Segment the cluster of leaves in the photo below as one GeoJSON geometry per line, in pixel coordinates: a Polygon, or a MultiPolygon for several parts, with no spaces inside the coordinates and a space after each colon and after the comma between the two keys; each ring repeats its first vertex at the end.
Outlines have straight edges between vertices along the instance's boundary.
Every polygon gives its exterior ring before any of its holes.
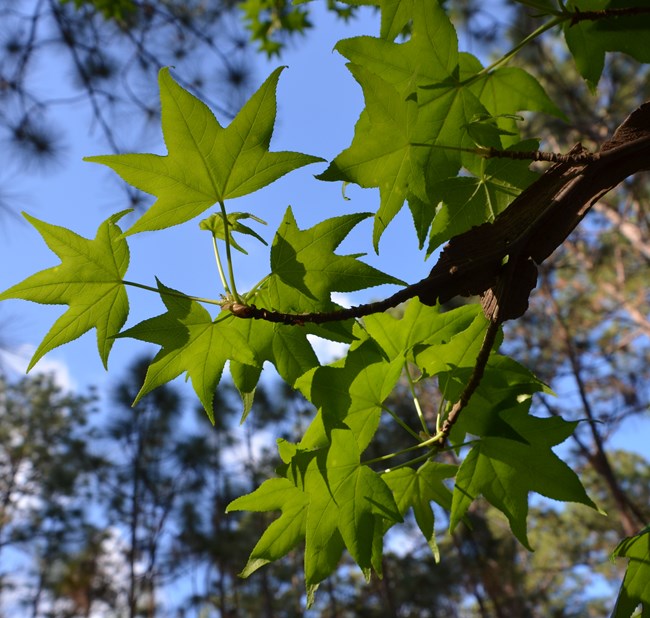
{"type": "MultiPolygon", "coordinates": [[[[310,601],[318,585],[335,570],[345,548],[366,576],[382,573],[382,538],[412,510],[426,542],[437,556],[432,503],[450,512],[451,530],[465,518],[473,501],[482,496],[505,515],[516,538],[527,548],[528,492],[596,508],[575,474],[551,449],[571,436],[577,423],[530,415],[531,396],[549,389],[516,361],[491,350],[479,385],[452,428],[442,428],[473,374],[489,324],[477,304],[446,311],[411,300],[400,318],[381,313],[363,319],[297,327],[270,321],[241,319],[241,306],[297,314],[331,312],[333,292],[352,292],[400,280],[360,262],[359,255],[336,255],[337,246],[368,213],[357,213],[325,220],[309,229],[300,229],[290,208],[276,232],[270,251],[270,274],[244,295],[237,290],[230,249],[242,249],[232,234],[258,235],[241,221],[258,215],[227,212],[226,201],[257,191],[290,171],[323,160],[306,154],[268,150],[276,113],[275,92],[281,69],[274,71],[226,129],[220,125],[206,105],[182,88],[165,68],[159,74],[163,132],[169,155],[138,154],[95,156],[87,159],[110,167],[132,186],[156,196],[156,202],[124,233],[118,225],[122,212],[103,222],[94,241],[28,217],[63,263],[30,277],[1,294],[0,299],[15,298],[70,306],[39,345],[31,365],[48,351],[96,327],[100,355],[105,365],[115,337],[130,337],[160,345],[136,400],[185,372],[209,416],[215,390],[227,361],[247,414],[265,361],[270,361],[288,384],[300,390],[319,411],[298,443],[278,442],[282,463],[275,477],[230,505],[229,510],[282,511],[259,539],[242,574],[247,575],[305,543],[305,582],[310,601]],[[217,204],[220,209],[200,224],[211,233],[226,298],[216,301],[190,297],[159,282],[156,289],[167,311],[122,331],[129,310],[125,286],[149,287],[124,280],[129,258],[127,237],[185,223],[217,204]],[[388,415],[413,439],[410,447],[369,460],[362,456],[376,436],[382,415],[388,415]],[[411,385],[420,426],[409,426],[385,403],[401,378],[411,385]],[[322,367],[306,335],[310,334],[349,344],[347,356],[322,367]],[[435,380],[442,398],[438,410],[422,410],[417,395],[420,383],[435,380]],[[214,318],[202,304],[222,307],[214,318]]],[[[421,248],[430,254],[449,238],[498,216],[535,177],[524,160],[485,160],[485,149],[531,149],[520,141],[517,120],[521,111],[560,113],[531,73],[504,64],[528,41],[561,27],[582,74],[595,88],[606,50],[623,50],[645,62],[645,49],[625,43],[650,32],[650,14],[641,7],[634,14],[598,12],[602,9],[633,11],[620,3],[525,1],[548,19],[507,55],[485,68],[477,57],[459,50],[456,32],[444,9],[437,2],[382,3],[381,36],[346,39],[335,46],[364,92],[365,104],[351,143],[317,178],[379,189],[380,202],[375,214],[372,241],[376,251],[394,216],[408,203],[421,248]],[[394,40],[411,21],[411,36],[403,43],[394,40]]],[[[648,589],[634,584],[649,567],[644,561],[631,568],[615,615],[626,616],[639,603],[649,606],[648,589]]],[[[618,552],[635,558],[649,536],[645,532],[618,552]]]]}

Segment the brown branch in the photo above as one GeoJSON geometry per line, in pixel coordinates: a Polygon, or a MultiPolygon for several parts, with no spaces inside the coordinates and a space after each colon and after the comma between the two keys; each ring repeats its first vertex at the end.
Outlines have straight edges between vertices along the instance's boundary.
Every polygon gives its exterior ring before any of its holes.
{"type": "Polygon", "coordinates": [[[580,164],[596,160],[600,157],[599,153],[592,153],[585,150],[571,154],[565,154],[535,150],[533,151],[523,151],[501,150],[491,147],[486,149],[486,158],[503,158],[517,160],[523,160],[540,161],[556,163],[567,163],[580,164]]]}
{"type": "Polygon", "coordinates": [[[625,7],[621,8],[613,8],[598,10],[582,11],[577,8],[571,13],[573,13],[570,25],[572,26],[582,21],[595,21],[603,19],[650,14],[650,7],[625,7]]]}
{"type": "Polygon", "coordinates": [[[457,421],[462,411],[468,404],[471,398],[481,381],[499,330],[500,325],[500,321],[496,320],[490,320],[470,377],[457,402],[456,401],[444,422],[441,428],[440,435],[439,446],[443,447],[454,425],[457,421]]]}
{"type": "Polygon", "coordinates": [[[618,128],[597,154],[589,155],[579,143],[565,157],[571,157],[551,166],[542,176],[526,189],[492,222],[485,223],[452,238],[442,252],[439,259],[427,277],[399,291],[385,300],[330,312],[286,313],[234,303],[227,307],[238,317],[288,324],[322,323],[357,318],[384,311],[416,296],[427,306],[445,302],[457,296],[481,295],[486,316],[493,320],[499,304],[504,304],[499,313],[499,321],[518,318],[527,310],[529,294],[536,285],[537,268],[568,236],[600,198],[628,177],[641,171],[650,170],[650,101],[637,108],[618,128]]]}

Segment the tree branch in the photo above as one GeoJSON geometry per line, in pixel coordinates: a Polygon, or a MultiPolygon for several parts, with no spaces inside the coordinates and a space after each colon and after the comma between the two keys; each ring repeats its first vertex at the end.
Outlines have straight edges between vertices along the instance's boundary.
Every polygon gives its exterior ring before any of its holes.
{"type": "Polygon", "coordinates": [[[401,290],[385,300],[334,311],[297,314],[280,312],[234,302],[224,306],[238,317],[287,324],[323,323],[350,319],[384,311],[416,296],[426,305],[445,302],[456,296],[481,295],[486,316],[492,320],[496,305],[505,300],[506,309],[500,309],[499,321],[518,318],[527,310],[529,294],[536,285],[537,268],[568,236],[600,198],[629,176],[641,171],[650,170],[650,101],[637,108],[603,145],[599,153],[591,155],[578,143],[564,159],[550,167],[541,177],[526,189],[492,222],[482,224],[452,238],[442,252],[438,261],[427,277],[401,290]],[[508,285],[504,288],[504,273],[508,270],[508,285]]]}

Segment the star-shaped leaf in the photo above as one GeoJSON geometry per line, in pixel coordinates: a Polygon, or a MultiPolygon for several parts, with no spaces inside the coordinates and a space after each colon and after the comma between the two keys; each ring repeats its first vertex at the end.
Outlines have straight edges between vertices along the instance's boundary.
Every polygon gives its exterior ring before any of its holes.
{"type": "Polygon", "coordinates": [[[439,553],[435,539],[434,526],[434,515],[431,505],[432,500],[447,510],[451,509],[452,493],[443,483],[444,479],[452,477],[457,473],[457,466],[432,461],[428,461],[416,470],[409,467],[398,468],[382,475],[383,479],[392,491],[400,512],[404,516],[409,508],[413,508],[416,521],[435,557],[439,560],[439,553]]]}
{"type": "Polygon", "coordinates": [[[212,404],[215,390],[219,382],[226,361],[233,359],[246,364],[255,365],[257,360],[247,341],[235,325],[239,319],[224,311],[215,319],[197,302],[158,282],[161,297],[167,309],[166,313],[146,320],[120,333],[120,337],[130,337],[162,346],[149,366],[144,383],[134,403],[157,387],[174,379],[186,371],[196,393],[210,418],[214,422],[212,404]]]}
{"type": "MultiPolygon", "coordinates": [[[[501,212],[530,184],[539,176],[529,169],[529,161],[521,161],[502,159],[492,159],[484,163],[476,177],[461,176],[444,180],[431,186],[429,192],[431,202],[439,204],[430,231],[429,238],[428,255],[449,239],[487,221],[491,221],[501,212]]],[[[535,139],[517,144],[514,150],[536,150],[539,144],[535,139]]]]}
{"type": "Polygon", "coordinates": [[[413,133],[417,123],[417,103],[408,100],[389,83],[381,77],[358,65],[348,65],[350,70],[363,88],[366,106],[355,128],[355,133],[351,146],[338,155],[318,178],[327,181],[341,180],[355,183],[365,188],[378,187],[380,191],[380,206],[375,219],[372,239],[376,250],[384,230],[403,205],[409,190],[421,195],[426,192],[421,171],[426,163],[427,149],[413,144],[415,140],[413,133]]]}
{"type": "Polygon", "coordinates": [[[372,569],[381,574],[381,550],[377,546],[377,535],[381,540],[384,522],[401,522],[402,518],[390,490],[384,481],[368,467],[360,464],[360,454],[355,437],[350,430],[343,427],[330,432],[331,445],[311,454],[300,453],[295,457],[305,459],[295,467],[289,467],[290,479],[310,497],[306,524],[305,559],[305,577],[307,585],[315,585],[332,572],[332,559],[339,548],[336,536],[340,536],[349,552],[367,577],[372,569]]]}
{"type": "Polygon", "coordinates": [[[526,525],[529,492],[534,491],[551,499],[581,503],[596,508],[587,495],[575,472],[552,451],[552,447],[566,440],[575,429],[577,422],[568,422],[558,418],[538,418],[524,414],[516,408],[507,420],[518,434],[528,442],[494,437],[483,438],[470,452],[462,463],[457,475],[453,497],[450,524],[451,531],[462,518],[473,501],[481,494],[494,506],[503,512],[509,521],[512,532],[525,547],[531,549],[527,536],[526,525]]]}
{"type": "Polygon", "coordinates": [[[404,358],[414,362],[412,351],[414,347],[419,346],[420,352],[425,345],[438,345],[447,341],[453,336],[466,329],[476,317],[478,311],[477,307],[469,305],[445,312],[441,312],[438,306],[431,307],[423,304],[415,297],[409,301],[402,316],[397,318],[388,313],[380,313],[371,315],[364,318],[364,328],[381,347],[389,359],[404,358]]]}
{"type": "Polygon", "coordinates": [[[356,225],[370,216],[367,212],[330,218],[306,230],[299,230],[292,211],[289,207],[273,242],[271,252],[271,263],[272,275],[267,286],[270,302],[287,310],[302,312],[307,311],[320,311],[333,308],[329,300],[332,292],[350,292],[385,284],[405,285],[402,281],[384,273],[360,261],[363,254],[338,255],[333,252],[356,225]]]}
{"type": "Polygon", "coordinates": [[[281,511],[281,516],[269,525],[253,549],[246,565],[240,575],[246,578],[261,567],[270,562],[278,560],[284,556],[301,542],[305,536],[307,510],[309,503],[309,497],[286,478],[272,478],[266,480],[261,486],[251,493],[237,498],[228,505],[226,512],[245,510],[253,512],[281,511]]]}
{"type": "Polygon", "coordinates": [[[261,374],[264,362],[268,361],[272,363],[283,380],[293,387],[296,380],[311,368],[318,366],[318,359],[307,337],[308,332],[304,329],[286,325],[273,323],[263,320],[246,320],[240,319],[233,324],[233,328],[239,331],[253,351],[256,359],[255,365],[241,363],[231,359],[230,369],[234,384],[240,392],[244,405],[241,423],[245,420],[252,407],[254,393],[261,374]]]}
{"type": "MultiPolygon", "coordinates": [[[[238,244],[234,237],[234,233],[237,233],[254,237],[264,245],[269,244],[260,235],[251,228],[240,221],[244,219],[252,219],[259,223],[266,224],[265,221],[249,213],[234,212],[227,214],[226,218],[228,225],[228,231],[227,235],[231,246],[241,252],[247,255],[247,251],[238,244]]],[[[199,223],[200,229],[210,231],[215,239],[226,240],[226,232],[223,215],[220,213],[214,213],[199,223]]]]}
{"type": "Polygon", "coordinates": [[[353,63],[363,66],[395,87],[403,98],[413,93],[416,86],[444,81],[452,74],[459,61],[457,34],[444,10],[436,0],[432,2],[415,2],[409,18],[413,20],[412,35],[408,41],[400,44],[385,40],[367,36],[357,37],[338,42],[335,49],[353,63]]]}
{"type": "Polygon", "coordinates": [[[221,126],[207,106],[176,83],[166,67],[159,72],[159,81],[162,111],[162,129],[169,155],[139,154],[109,155],[88,157],[84,160],[105,164],[110,167],[131,185],[159,198],[126,233],[131,234],[170,227],[192,219],[216,203],[251,193],[269,184],[285,174],[299,167],[323,160],[317,157],[293,152],[268,152],[276,113],[275,91],[282,68],[277,68],[245,105],[226,129],[221,126]]]}
{"type": "Polygon", "coordinates": [[[375,342],[359,334],[360,340],[355,342],[344,359],[330,365],[318,368],[299,379],[296,385],[306,397],[319,409],[319,413],[306,431],[300,446],[306,448],[316,448],[327,442],[330,429],[343,423],[351,430],[357,441],[358,448],[361,452],[367,447],[378,428],[382,409],[382,404],[390,394],[398,381],[403,367],[403,359],[398,358],[388,363],[375,342]]]}
{"type": "Polygon", "coordinates": [[[116,335],[125,323],[129,309],[127,296],[122,281],[129,264],[129,249],[116,222],[128,211],[123,211],[112,216],[101,224],[94,239],[86,239],[65,228],[46,223],[26,214],[27,219],[39,232],[51,250],[62,259],[60,265],[38,272],[0,294],[0,300],[17,298],[44,304],[66,304],[70,307],[53,325],[36,350],[28,366],[28,372],[44,354],[57,347],[78,338],[92,328],[96,328],[99,353],[105,368],[116,335]]]}
{"type": "MultiPolygon", "coordinates": [[[[650,14],[638,14],[636,15],[622,15],[605,19],[594,20],[566,21],[564,27],[565,38],[580,73],[592,89],[596,88],[604,67],[606,52],[621,51],[644,63],[650,62],[650,48],[647,43],[647,38],[650,33],[650,14]]],[[[628,8],[634,3],[618,0],[573,0],[568,3],[567,9],[584,11],[623,8],[628,8]]]]}
{"type": "Polygon", "coordinates": [[[261,566],[286,554],[305,538],[305,580],[310,598],[317,585],[335,570],[345,546],[368,578],[373,569],[381,575],[382,538],[385,527],[403,520],[389,487],[382,478],[368,467],[360,464],[360,453],[354,436],[350,430],[342,426],[329,432],[329,443],[320,448],[304,450],[292,445],[281,445],[287,478],[267,480],[259,489],[234,501],[228,507],[228,511],[243,509],[254,511],[282,510],[282,514],[265,532],[251,554],[243,575],[248,575],[261,566]]]}

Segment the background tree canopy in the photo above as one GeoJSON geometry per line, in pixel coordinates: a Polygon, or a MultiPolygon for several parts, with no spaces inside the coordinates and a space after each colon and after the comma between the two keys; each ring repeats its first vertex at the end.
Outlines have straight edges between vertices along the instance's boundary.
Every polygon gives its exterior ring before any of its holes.
{"type": "MultiPolygon", "coordinates": [[[[348,146],[324,166],[316,142],[307,154],[272,147],[280,67],[255,88],[249,79],[253,45],[268,56],[281,55],[289,38],[310,28],[309,6],[250,1],[241,4],[51,1],[0,4],[5,31],[0,82],[3,102],[0,119],[8,144],[30,164],[56,156],[58,130],[47,122],[53,106],[74,103],[42,95],[34,67],[53,50],[72,68],[71,91],[87,103],[111,153],[86,159],[110,167],[128,184],[129,206],[138,206],[137,219],[121,211],[105,219],[92,239],[26,214],[59,261],[9,288],[0,297],[67,306],[34,353],[32,366],[47,352],[95,328],[100,358],[106,366],[112,348],[128,338],[156,344],[155,356],[138,360],[115,387],[99,418],[92,397],[67,394],[46,378],[3,379],[0,527],[3,605],[28,608],[30,616],[155,615],[378,616],[476,616],[627,616],[650,607],[648,464],[643,456],[615,446],[626,424],[647,415],[650,318],[645,272],[650,255],[647,217],[650,122],[648,80],[650,9],[636,2],[376,2],[379,35],[344,38],[336,46],[364,95],[364,107],[348,146]],[[200,237],[211,239],[222,296],[197,298],[156,281],[156,286],[130,280],[126,270],[142,233],[195,223],[202,214],[200,237]],[[304,228],[299,207],[289,208],[272,236],[257,231],[265,209],[238,212],[233,198],[256,194],[293,170],[320,163],[318,180],[377,190],[373,213],[350,211],[304,228]],[[416,244],[434,268],[419,282],[397,258],[389,274],[338,248],[364,219],[373,223],[364,248],[383,249],[403,208],[409,211],[416,244]],[[268,241],[270,270],[259,270],[259,283],[244,290],[232,255],[268,241]],[[142,154],[131,141],[133,121],[161,121],[166,154],[142,154]],[[158,295],[163,313],[126,324],[133,287],[158,295]],[[392,290],[383,300],[342,308],[336,295],[379,287],[392,290]],[[196,419],[170,380],[185,373],[203,410],[196,419]],[[328,363],[315,355],[313,335],[343,345],[345,355],[328,363]],[[259,380],[270,362],[282,382],[259,380]],[[149,92],[158,74],[160,110],[149,92]],[[178,603],[165,592],[182,591],[178,603]]],[[[361,15],[357,4],[329,3],[327,8],[345,19],[361,15]]]]}

